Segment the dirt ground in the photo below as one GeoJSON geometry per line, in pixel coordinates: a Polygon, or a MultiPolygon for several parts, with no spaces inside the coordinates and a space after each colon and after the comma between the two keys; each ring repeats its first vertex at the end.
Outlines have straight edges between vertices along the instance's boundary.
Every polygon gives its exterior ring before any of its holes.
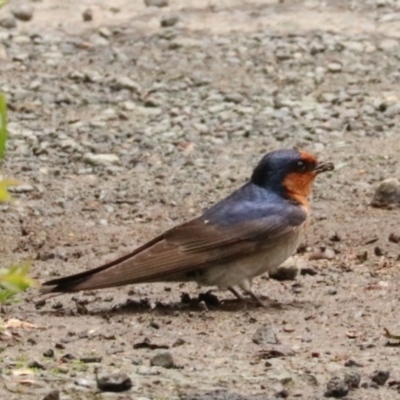
{"type": "MultiPolygon", "coordinates": [[[[40,281],[92,268],[126,253],[168,228],[191,218],[244,183],[263,154],[274,149],[297,146],[337,165],[335,172],[318,177],[312,200],[313,219],[306,239],[295,258],[304,271],[293,281],[280,281],[261,276],[254,283],[254,291],[268,297],[267,309],[235,301],[229,292],[214,291],[221,304],[181,302],[184,292],[194,299],[207,290],[192,284],[151,284],[43,298],[34,287],[22,296],[19,303],[5,307],[3,320],[15,318],[36,325],[34,329],[12,328],[2,333],[0,348],[0,397],[9,399],[42,398],[57,389],[54,399],[276,399],[322,399],[332,387],[332,378],[338,377],[338,388],[330,395],[351,399],[400,399],[399,346],[384,336],[384,328],[400,335],[398,314],[400,266],[400,230],[398,209],[374,209],[370,204],[375,191],[382,179],[400,176],[399,106],[400,4],[391,0],[311,1],[170,0],[169,8],[146,7],[142,1],[77,1],[45,0],[31,3],[35,9],[33,19],[10,30],[0,28],[0,90],[6,93],[9,105],[10,141],[2,174],[20,179],[14,204],[0,206],[2,267],[32,257],[32,276],[40,281]],[[118,394],[98,392],[94,369],[101,374],[124,372],[132,379],[132,389],[118,394]],[[173,355],[174,368],[150,366],[150,359],[167,350],[173,355]],[[89,6],[93,12],[93,21],[84,23],[81,14],[89,6]],[[179,17],[175,26],[161,27],[159,21],[179,17]],[[253,339],[257,329],[268,337],[257,344],[253,339]],[[362,384],[349,384],[349,375],[362,384]],[[376,379],[389,371],[389,379],[376,379]]],[[[7,15],[15,1],[0,12],[0,18],[7,15]]]]}

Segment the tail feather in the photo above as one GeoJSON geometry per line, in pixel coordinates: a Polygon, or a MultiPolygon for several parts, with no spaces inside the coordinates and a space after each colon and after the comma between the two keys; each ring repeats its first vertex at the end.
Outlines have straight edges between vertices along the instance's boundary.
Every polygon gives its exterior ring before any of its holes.
{"type": "Polygon", "coordinates": [[[160,235],[144,245],[138,248],[131,253],[121,257],[115,260],[93,269],[65,277],[54,279],[43,283],[40,289],[40,293],[44,294],[61,292],[68,293],[76,292],[84,290],[91,290],[119,286],[130,283],[137,283],[147,281],[142,279],[137,280],[133,278],[130,282],[125,279],[122,279],[117,269],[112,270],[113,267],[119,267],[125,263],[128,264],[133,257],[157,243],[162,239],[163,235],[160,235]]]}
{"type": "Polygon", "coordinates": [[[119,285],[113,284],[112,280],[104,276],[103,272],[107,272],[108,269],[125,261],[128,257],[126,256],[113,262],[94,269],[73,275],[48,281],[42,284],[39,292],[43,294],[59,292],[77,292],[83,290],[88,290],[105,288],[119,285]]]}

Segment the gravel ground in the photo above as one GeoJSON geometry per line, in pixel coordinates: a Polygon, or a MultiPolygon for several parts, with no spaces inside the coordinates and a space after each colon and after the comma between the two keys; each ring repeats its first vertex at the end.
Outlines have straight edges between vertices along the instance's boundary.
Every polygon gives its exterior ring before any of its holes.
{"type": "MultiPolygon", "coordinates": [[[[170,1],[170,7],[147,7],[142,3],[117,1],[113,9],[100,2],[71,2],[69,7],[47,0],[34,2],[30,22],[17,21],[15,28],[0,28],[1,90],[8,95],[10,140],[3,175],[17,177],[22,184],[14,189],[16,204],[0,206],[2,266],[29,257],[34,259],[32,275],[40,281],[93,267],[126,253],[166,229],[192,217],[242,184],[264,152],[279,148],[298,146],[336,164],[336,170],[317,179],[312,201],[313,219],[306,239],[295,258],[303,272],[292,282],[259,277],[254,284],[256,292],[268,296],[269,308],[262,309],[230,300],[218,305],[196,300],[203,290],[192,284],[152,284],[53,297],[40,297],[35,288],[28,291],[19,303],[6,307],[3,318],[24,320],[36,326],[11,328],[0,334],[1,397],[9,399],[82,399],[261,400],[282,398],[320,399],[326,396],[351,399],[400,399],[399,346],[384,336],[384,328],[400,333],[397,316],[400,246],[398,203],[376,209],[370,204],[381,181],[400,176],[399,154],[400,4],[391,0],[315,1],[198,1],[170,1]],[[85,23],[81,14],[91,5],[94,20],[85,23]],[[125,390],[119,394],[98,393],[98,387],[125,390]]],[[[215,291],[220,301],[233,299],[230,293],[215,291]]],[[[3,9],[0,16],[10,18],[9,9],[3,9]]]]}

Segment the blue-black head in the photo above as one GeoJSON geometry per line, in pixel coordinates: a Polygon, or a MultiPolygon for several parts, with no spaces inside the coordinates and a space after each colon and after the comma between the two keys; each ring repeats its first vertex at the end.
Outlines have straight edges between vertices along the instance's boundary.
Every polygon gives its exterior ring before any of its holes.
{"type": "Polygon", "coordinates": [[[324,163],[320,162],[312,155],[308,153],[294,149],[281,149],[266,154],[261,160],[254,170],[251,178],[251,182],[256,185],[281,194],[286,194],[291,193],[304,196],[308,196],[311,190],[311,186],[314,179],[317,174],[323,172],[335,169],[332,163],[324,163]]]}

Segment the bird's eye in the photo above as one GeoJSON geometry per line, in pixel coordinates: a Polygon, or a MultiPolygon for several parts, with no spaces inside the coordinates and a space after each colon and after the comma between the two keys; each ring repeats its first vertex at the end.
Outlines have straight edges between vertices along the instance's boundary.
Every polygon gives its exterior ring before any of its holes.
{"type": "Polygon", "coordinates": [[[306,167],[306,164],[302,161],[298,161],[296,165],[296,170],[300,172],[301,172],[305,171],[306,167]]]}

